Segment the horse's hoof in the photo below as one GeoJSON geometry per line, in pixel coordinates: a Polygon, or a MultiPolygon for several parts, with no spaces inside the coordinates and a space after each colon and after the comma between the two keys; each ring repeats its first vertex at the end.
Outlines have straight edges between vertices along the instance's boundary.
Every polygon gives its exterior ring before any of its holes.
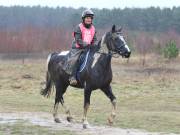
{"type": "Polygon", "coordinates": [[[68,115],[67,120],[68,122],[72,122],[73,121],[73,117],[69,116],[68,115]]]}
{"type": "Polygon", "coordinates": [[[55,118],[54,121],[57,123],[61,123],[60,119],[59,118],[55,118]]]}
{"type": "Polygon", "coordinates": [[[90,128],[88,121],[84,121],[83,124],[83,129],[87,129],[90,128]]]}
{"type": "Polygon", "coordinates": [[[88,129],[89,128],[89,124],[83,124],[83,129],[88,129]]]}

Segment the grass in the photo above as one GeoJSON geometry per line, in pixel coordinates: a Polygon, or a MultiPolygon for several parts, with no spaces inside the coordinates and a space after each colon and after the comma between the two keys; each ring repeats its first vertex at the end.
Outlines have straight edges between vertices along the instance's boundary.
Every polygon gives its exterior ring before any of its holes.
{"type": "Polygon", "coordinates": [[[37,126],[33,126],[24,121],[20,121],[12,124],[5,124],[1,125],[0,123],[0,135],[41,135],[39,134],[48,135],[73,135],[75,134],[69,131],[61,130],[59,131],[55,130],[51,130],[46,127],[37,126]]]}
{"type": "MultiPolygon", "coordinates": [[[[117,59],[113,60],[113,70],[114,78],[112,84],[113,91],[117,98],[117,115],[114,127],[144,129],[148,131],[172,133],[180,133],[180,83],[179,85],[180,77],[180,64],[179,59],[173,62],[159,61],[154,60],[150,58],[146,61],[150,62],[143,67],[140,65],[137,57],[133,58],[128,63],[121,59],[117,59]]],[[[24,65],[17,61],[10,61],[6,62],[2,61],[0,67],[0,111],[3,112],[25,111],[34,112],[52,112],[54,101],[54,94],[48,99],[42,97],[39,93],[45,79],[45,60],[37,60],[35,61],[27,61],[24,65]]],[[[109,116],[111,109],[111,105],[109,101],[101,91],[93,91],[91,99],[91,105],[88,114],[89,122],[96,125],[103,125],[107,124],[107,117],[109,116]]],[[[83,112],[83,91],[69,87],[64,97],[66,103],[70,108],[75,120],[81,121],[83,112]]],[[[60,108],[59,112],[64,114],[64,110],[60,108]]],[[[34,133],[37,131],[35,126],[34,133]]],[[[24,126],[20,124],[19,127],[24,126]]],[[[6,127],[8,125],[2,125],[6,127]]]]}

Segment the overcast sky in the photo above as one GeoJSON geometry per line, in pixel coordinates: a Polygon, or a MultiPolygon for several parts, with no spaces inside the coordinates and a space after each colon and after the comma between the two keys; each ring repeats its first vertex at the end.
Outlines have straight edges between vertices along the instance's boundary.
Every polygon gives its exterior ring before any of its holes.
{"type": "Polygon", "coordinates": [[[172,8],[174,6],[180,6],[180,0],[0,0],[0,5],[3,6],[11,6],[15,5],[28,6],[35,6],[39,5],[44,6],[55,7],[59,6],[60,7],[64,6],[67,7],[72,7],[77,8],[81,7],[92,8],[101,8],[99,9],[105,8],[109,8],[111,9],[115,7],[118,8],[123,8],[128,7],[132,8],[133,7],[137,7],[144,8],[152,6],[163,8],[164,7],[168,7],[172,8]]]}

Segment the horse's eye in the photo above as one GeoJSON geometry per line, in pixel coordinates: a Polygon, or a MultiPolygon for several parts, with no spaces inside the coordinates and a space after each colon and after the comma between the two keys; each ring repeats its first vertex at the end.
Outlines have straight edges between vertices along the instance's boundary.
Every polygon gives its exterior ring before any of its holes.
{"type": "Polygon", "coordinates": [[[117,37],[113,40],[118,41],[119,41],[119,38],[117,37]]]}

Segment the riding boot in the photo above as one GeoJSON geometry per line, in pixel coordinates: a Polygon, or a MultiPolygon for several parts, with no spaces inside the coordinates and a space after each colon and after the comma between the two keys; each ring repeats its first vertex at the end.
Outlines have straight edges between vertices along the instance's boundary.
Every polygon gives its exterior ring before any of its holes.
{"type": "Polygon", "coordinates": [[[77,81],[75,75],[74,75],[70,77],[69,82],[70,80],[70,85],[76,85],[77,83],[77,81]]]}

